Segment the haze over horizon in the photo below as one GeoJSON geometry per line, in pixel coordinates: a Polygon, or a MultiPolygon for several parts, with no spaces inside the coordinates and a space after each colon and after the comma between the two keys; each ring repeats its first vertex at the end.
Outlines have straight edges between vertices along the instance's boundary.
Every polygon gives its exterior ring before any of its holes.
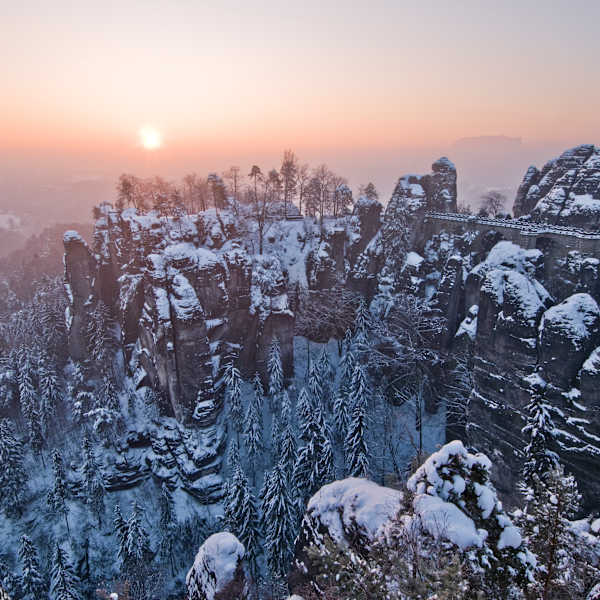
{"type": "Polygon", "coordinates": [[[457,164],[462,199],[472,202],[487,187],[505,189],[510,199],[529,163],[541,164],[570,146],[600,140],[600,121],[595,113],[600,100],[600,81],[592,77],[600,43],[593,29],[600,16],[600,5],[584,1],[536,3],[532,1],[495,4],[493,19],[487,2],[427,3],[385,2],[381,0],[358,6],[326,1],[286,5],[271,2],[172,3],[157,1],[93,4],[28,0],[0,7],[0,51],[4,57],[0,71],[5,91],[0,97],[0,209],[16,210],[50,219],[87,215],[91,202],[110,198],[120,171],[176,178],[191,170],[203,174],[238,164],[244,171],[255,163],[267,168],[278,165],[284,148],[293,148],[303,162],[326,163],[355,187],[372,179],[386,202],[397,178],[408,171],[425,172],[436,158],[445,154],[457,164]],[[140,146],[138,132],[145,125],[154,126],[164,139],[162,147],[150,151],[140,146]]]}

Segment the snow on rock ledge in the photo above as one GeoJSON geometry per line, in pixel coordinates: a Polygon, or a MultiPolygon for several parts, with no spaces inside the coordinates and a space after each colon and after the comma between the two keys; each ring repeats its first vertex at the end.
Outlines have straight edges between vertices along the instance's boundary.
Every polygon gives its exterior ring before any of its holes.
{"type": "Polygon", "coordinates": [[[186,577],[187,593],[188,600],[219,600],[227,598],[234,598],[245,599],[248,595],[248,585],[243,560],[245,552],[245,548],[234,535],[228,532],[222,532],[211,535],[201,546],[197,554],[193,565],[186,577]]]}
{"type": "Polygon", "coordinates": [[[339,543],[355,542],[368,543],[375,539],[386,525],[401,510],[403,495],[400,491],[380,486],[369,480],[358,478],[348,478],[325,485],[310,499],[304,519],[301,537],[310,540],[323,533],[329,534],[333,540],[339,543]]]}
{"type": "Polygon", "coordinates": [[[543,376],[546,380],[554,385],[563,389],[569,389],[571,382],[576,376],[583,363],[597,344],[600,331],[600,309],[597,303],[589,294],[579,293],[569,297],[559,304],[550,308],[544,313],[539,328],[539,336],[538,353],[543,376]]]}

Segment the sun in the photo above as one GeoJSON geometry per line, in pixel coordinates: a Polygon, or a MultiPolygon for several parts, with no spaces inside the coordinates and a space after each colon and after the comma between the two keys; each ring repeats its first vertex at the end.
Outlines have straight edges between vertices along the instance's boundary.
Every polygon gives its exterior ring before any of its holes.
{"type": "Polygon", "coordinates": [[[160,132],[155,128],[151,126],[142,126],[139,131],[139,137],[141,145],[144,149],[149,150],[156,150],[162,146],[162,136],[160,132]]]}

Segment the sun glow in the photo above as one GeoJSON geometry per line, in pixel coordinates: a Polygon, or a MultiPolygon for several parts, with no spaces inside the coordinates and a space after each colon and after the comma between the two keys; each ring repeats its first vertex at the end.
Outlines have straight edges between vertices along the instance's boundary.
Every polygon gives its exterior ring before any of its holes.
{"type": "Polygon", "coordinates": [[[140,129],[139,134],[140,143],[143,148],[147,150],[156,150],[162,146],[162,136],[160,132],[155,128],[151,126],[145,126],[140,129]]]}

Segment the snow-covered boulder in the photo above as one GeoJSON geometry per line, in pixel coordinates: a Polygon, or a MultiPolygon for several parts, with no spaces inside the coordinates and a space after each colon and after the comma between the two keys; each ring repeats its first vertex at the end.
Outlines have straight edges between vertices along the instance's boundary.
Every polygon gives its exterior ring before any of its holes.
{"type": "Polygon", "coordinates": [[[222,532],[211,535],[201,546],[197,554],[193,565],[186,577],[187,593],[187,600],[223,600],[234,598],[243,600],[248,597],[249,588],[244,560],[245,548],[234,535],[228,532],[222,532]]]}
{"type": "Polygon", "coordinates": [[[336,542],[364,546],[375,539],[386,525],[398,512],[402,505],[403,495],[400,491],[381,486],[367,479],[355,478],[347,478],[323,486],[309,501],[303,521],[300,546],[313,542],[321,535],[326,533],[336,542]]]}
{"type": "Polygon", "coordinates": [[[600,327],[600,309],[594,299],[589,294],[582,293],[572,295],[559,304],[552,307],[544,313],[539,326],[539,339],[538,346],[539,362],[544,379],[559,388],[568,389],[576,376],[586,358],[599,341],[600,327]]]}

